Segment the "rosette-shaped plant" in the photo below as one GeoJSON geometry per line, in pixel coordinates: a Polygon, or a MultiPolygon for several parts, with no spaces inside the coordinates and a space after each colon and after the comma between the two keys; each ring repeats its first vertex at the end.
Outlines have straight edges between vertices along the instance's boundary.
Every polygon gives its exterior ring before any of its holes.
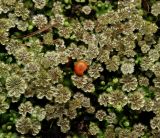
{"type": "Polygon", "coordinates": [[[27,87],[27,85],[24,79],[21,77],[17,75],[13,75],[15,74],[11,75],[10,77],[7,77],[6,82],[6,88],[8,92],[8,96],[11,97],[20,97],[22,93],[23,94],[24,94],[27,87]]]}
{"type": "Polygon", "coordinates": [[[8,108],[9,110],[9,103],[6,102],[6,98],[8,98],[4,95],[0,95],[0,114],[1,114],[5,113],[8,108]]]}
{"type": "Polygon", "coordinates": [[[71,90],[70,92],[69,88],[65,87],[61,84],[58,84],[57,87],[57,89],[55,93],[54,94],[55,102],[60,103],[58,104],[66,103],[69,99],[70,101],[71,95],[71,90]]]}

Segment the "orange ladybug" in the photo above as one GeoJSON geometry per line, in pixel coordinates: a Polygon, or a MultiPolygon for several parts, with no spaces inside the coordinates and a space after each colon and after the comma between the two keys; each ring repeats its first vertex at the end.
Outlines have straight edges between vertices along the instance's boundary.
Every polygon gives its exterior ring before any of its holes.
{"type": "Polygon", "coordinates": [[[77,61],[74,66],[74,71],[78,76],[82,76],[87,69],[88,68],[88,64],[84,61],[80,60],[81,61],[77,61]]]}

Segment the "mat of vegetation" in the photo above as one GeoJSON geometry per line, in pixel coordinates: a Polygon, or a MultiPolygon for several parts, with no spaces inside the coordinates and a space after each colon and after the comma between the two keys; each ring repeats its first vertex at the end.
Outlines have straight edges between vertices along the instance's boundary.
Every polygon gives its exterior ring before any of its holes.
{"type": "Polygon", "coordinates": [[[0,138],[102,138],[160,138],[160,0],[0,0],[0,138]]]}

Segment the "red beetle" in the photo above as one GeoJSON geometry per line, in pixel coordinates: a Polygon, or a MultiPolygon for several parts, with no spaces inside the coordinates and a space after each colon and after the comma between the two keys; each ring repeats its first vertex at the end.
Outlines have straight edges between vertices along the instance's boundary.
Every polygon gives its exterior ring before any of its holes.
{"type": "Polygon", "coordinates": [[[87,62],[86,62],[82,60],[78,61],[77,61],[74,66],[74,71],[78,76],[82,76],[86,70],[87,70],[88,66],[87,62]]]}

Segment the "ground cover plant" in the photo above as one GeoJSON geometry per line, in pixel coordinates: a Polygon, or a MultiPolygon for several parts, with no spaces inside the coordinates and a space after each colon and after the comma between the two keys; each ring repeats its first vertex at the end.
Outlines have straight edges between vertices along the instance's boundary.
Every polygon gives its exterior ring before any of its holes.
{"type": "Polygon", "coordinates": [[[0,138],[93,138],[160,138],[160,28],[160,1],[156,0],[0,0],[0,127],[0,138]]]}

